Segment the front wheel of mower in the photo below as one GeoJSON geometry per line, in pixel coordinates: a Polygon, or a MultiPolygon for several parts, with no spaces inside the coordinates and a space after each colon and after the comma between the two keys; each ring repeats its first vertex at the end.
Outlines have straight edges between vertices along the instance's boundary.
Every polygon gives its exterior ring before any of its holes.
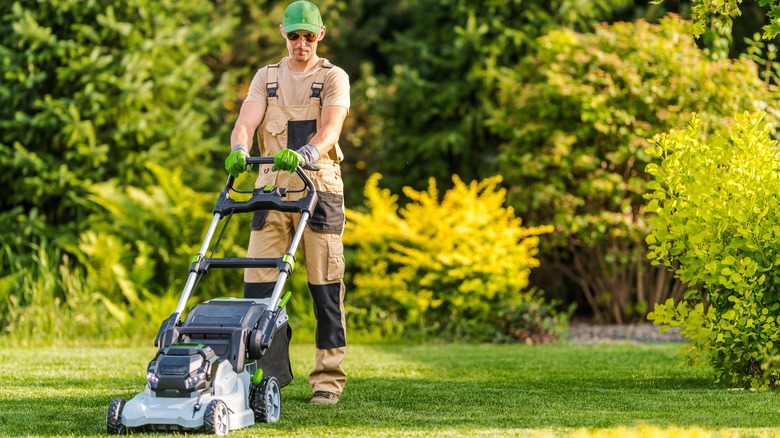
{"type": "Polygon", "coordinates": [[[219,400],[212,400],[207,406],[204,415],[204,423],[203,427],[206,433],[213,434],[219,436],[225,436],[229,431],[229,412],[227,407],[223,401],[219,400]]]}
{"type": "Polygon", "coordinates": [[[118,398],[111,401],[108,408],[106,424],[107,428],[107,433],[110,435],[126,435],[126,427],[121,422],[121,417],[122,411],[126,403],[124,399],[118,398]]]}
{"type": "Polygon", "coordinates": [[[258,385],[253,384],[250,393],[250,406],[254,413],[256,423],[274,423],[278,421],[281,415],[281,408],[282,404],[279,384],[275,377],[264,377],[258,385]]]}

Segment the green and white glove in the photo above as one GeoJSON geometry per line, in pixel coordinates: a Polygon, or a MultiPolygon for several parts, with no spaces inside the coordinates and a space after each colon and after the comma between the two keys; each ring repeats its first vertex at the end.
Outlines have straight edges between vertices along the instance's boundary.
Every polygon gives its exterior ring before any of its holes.
{"type": "Polygon", "coordinates": [[[319,161],[320,157],[319,151],[311,144],[306,144],[300,148],[297,152],[289,149],[283,149],[274,155],[274,169],[279,170],[284,170],[293,174],[299,165],[309,170],[319,170],[314,164],[319,161]]]}
{"type": "Polygon", "coordinates": [[[228,173],[234,177],[238,177],[243,172],[252,170],[252,165],[247,165],[246,160],[249,156],[247,147],[243,145],[235,145],[232,149],[225,162],[225,168],[228,173]]]}

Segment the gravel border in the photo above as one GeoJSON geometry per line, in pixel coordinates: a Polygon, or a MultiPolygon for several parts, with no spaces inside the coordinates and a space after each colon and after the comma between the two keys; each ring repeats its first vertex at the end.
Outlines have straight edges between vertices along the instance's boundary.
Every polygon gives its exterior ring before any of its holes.
{"type": "Polygon", "coordinates": [[[668,331],[664,333],[659,332],[659,327],[649,323],[643,324],[598,325],[583,323],[572,323],[569,328],[569,333],[567,339],[569,343],[584,344],[606,343],[617,342],[686,342],[686,339],[681,336],[679,328],[673,327],[668,331]]]}

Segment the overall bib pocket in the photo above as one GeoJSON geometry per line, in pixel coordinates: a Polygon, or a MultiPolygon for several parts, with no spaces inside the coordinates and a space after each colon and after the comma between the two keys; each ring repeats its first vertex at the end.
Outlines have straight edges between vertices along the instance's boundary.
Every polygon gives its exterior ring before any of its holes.
{"type": "Polygon", "coordinates": [[[309,142],[311,139],[317,132],[317,124],[316,120],[288,120],[287,130],[288,134],[286,143],[288,149],[296,151],[309,142]]]}
{"type": "Polygon", "coordinates": [[[263,145],[262,155],[266,156],[275,154],[279,149],[275,144],[281,145],[286,144],[288,135],[287,130],[287,120],[275,118],[270,120],[266,123],[264,128],[271,137],[275,139],[275,141],[271,141],[272,144],[267,144],[270,140],[264,138],[263,145]]]}

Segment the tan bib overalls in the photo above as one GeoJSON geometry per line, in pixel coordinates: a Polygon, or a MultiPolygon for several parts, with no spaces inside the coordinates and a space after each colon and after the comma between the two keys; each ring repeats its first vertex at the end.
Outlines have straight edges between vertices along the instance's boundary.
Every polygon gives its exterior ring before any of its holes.
{"type": "MultiPolygon", "coordinates": [[[[340,395],[346,382],[346,375],[341,365],[346,351],[345,319],[343,302],[345,289],[343,284],[344,264],[342,236],[344,224],[343,186],[339,164],[343,156],[337,144],[327,155],[322,156],[318,163],[319,171],[307,171],[318,193],[319,201],[304,232],[300,247],[305,264],[317,322],[315,366],[309,375],[312,391],[329,391],[340,395]]],[[[321,96],[325,75],[332,65],[322,60],[312,84],[299,84],[312,89],[308,105],[292,106],[278,105],[278,96],[285,91],[278,88],[278,64],[269,66],[267,84],[267,105],[265,115],[258,132],[261,156],[271,156],[285,148],[296,150],[307,143],[321,126],[321,96]]],[[[275,211],[259,211],[253,217],[247,257],[280,257],[289,247],[295,228],[300,220],[300,214],[275,211]]],[[[277,269],[245,269],[245,297],[258,298],[270,296],[279,274],[277,269]]],[[[304,186],[298,177],[285,171],[273,171],[271,165],[261,166],[256,184],[257,190],[269,183],[299,191],[304,186]]],[[[290,200],[300,199],[300,193],[287,193],[290,200]]]]}

